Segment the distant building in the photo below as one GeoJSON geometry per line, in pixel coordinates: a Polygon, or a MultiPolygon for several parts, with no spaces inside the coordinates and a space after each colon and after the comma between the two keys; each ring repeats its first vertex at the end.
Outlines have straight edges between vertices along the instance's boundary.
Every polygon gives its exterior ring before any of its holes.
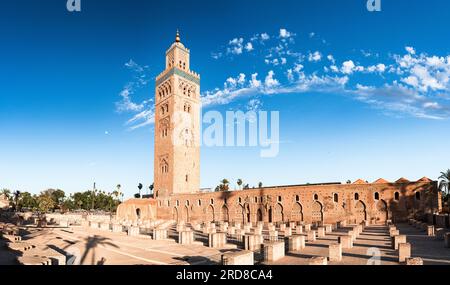
{"type": "Polygon", "coordinates": [[[405,220],[411,216],[441,211],[441,200],[436,181],[425,178],[412,182],[404,178],[391,182],[381,179],[371,183],[361,179],[348,184],[334,183],[312,184],[255,188],[238,191],[215,192],[210,189],[200,189],[200,149],[199,145],[200,131],[200,75],[190,70],[190,52],[181,42],[178,32],[176,39],[166,53],[166,68],[156,79],[155,108],[155,155],[154,159],[155,197],[144,202],[135,199],[130,200],[119,206],[117,219],[142,220],[155,218],[188,222],[195,221],[223,221],[244,223],[269,222],[275,223],[280,222],[332,223],[344,220],[355,223],[363,221],[374,223],[385,223],[388,219],[397,220],[405,220]],[[146,207],[144,211],[139,207],[146,207]]]}
{"type": "Polygon", "coordinates": [[[9,201],[5,195],[3,194],[1,195],[0,196],[0,209],[5,209],[9,208],[9,201]]]}

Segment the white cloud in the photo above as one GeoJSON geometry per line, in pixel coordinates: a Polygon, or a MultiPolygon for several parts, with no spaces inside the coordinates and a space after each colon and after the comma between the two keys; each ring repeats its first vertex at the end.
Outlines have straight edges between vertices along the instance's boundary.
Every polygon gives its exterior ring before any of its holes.
{"type": "Polygon", "coordinates": [[[333,66],[330,66],[330,68],[333,72],[338,73],[339,72],[339,68],[335,65],[331,65],[333,66]]]}
{"type": "Polygon", "coordinates": [[[262,41],[266,41],[270,39],[270,36],[266,33],[262,33],[261,35],[261,39],[262,41]]]}
{"type": "Polygon", "coordinates": [[[341,72],[345,74],[349,74],[353,73],[356,66],[352,60],[348,60],[343,63],[341,70],[341,72]]]}
{"type": "Polygon", "coordinates": [[[285,39],[290,38],[292,35],[292,33],[283,28],[281,28],[279,32],[279,37],[285,39]]]}
{"type": "Polygon", "coordinates": [[[214,53],[215,52],[211,53],[211,57],[214,59],[218,59],[222,57],[224,55],[220,52],[214,53]]]}
{"type": "Polygon", "coordinates": [[[153,107],[149,107],[149,109],[139,112],[126,122],[126,125],[128,125],[130,130],[135,130],[139,128],[154,124],[155,115],[154,111],[154,107],[152,106],[153,107]]]}
{"type": "Polygon", "coordinates": [[[295,72],[298,73],[305,67],[301,64],[296,63],[294,69],[295,72]]]}
{"type": "Polygon", "coordinates": [[[294,80],[294,76],[293,71],[292,69],[288,69],[287,72],[287,78],[289,82],[293,82],[294,80]]]}
{"type": "Polygon", "coordinates": [[[279,81],[274,78],[275,73],[273,72],[275,71],[270,70],[268,74],[265,79],[265,86],[269,88],[271,88],[275,87],[279,85],[279,81]]]}
{"type": "Polygon", "coordinates": [[[327,56],[327,59],[334,64],[335,64],[335,61],[336,63],[334,56],[333,58],[333,54],[332,56],[331,54],[327,56]]]}
{"type": "Polygon", "coordinates": [[[242,73],[240,73],[238,78],[237,83],[241,85],[245,83],[246,75],[242,73]]]}
{"type": "Polygon", "coordinates": [[[245,47],[245,49],[249,52],[253,50],[254,48],[253,49],[253,44],[250,42],[248,42],[245,47]]]}
{"type": "Polygon", "coordinates": [[[317,62],[321,60],[322,59],[322,55],[319,51],[315,51],[317,52],[311,53],[309,54],[308,59],[311,62],[317,62]]]}
{"type": "Polygon", "coordinates": [[[405,47],[405,49],[409,54],[414,55],[416,54],[416,52],[414,48],[412,47],[405,47]]]}
{"type": "Polygon", "coordinates": [[[260,80],[257,79],[258,73],[254,73],[253,75],[252,73],[252,79],[250,81],[250,87],[253,88],[259,88],[261,85],[262,84],[260,80]]]}
{"type": "Polygon", "coordinates": [[[381,63],[379,64],[370,66],[366,68],[366,71],[370,73],[377,72],[381,73],[385,72],[387,67],[386,66],[386,65],[381,63]]]}
{"type": "Polygon", "coordinates": [[[441,107],[439,103],[435,102],[427,102],[423,104],[423,107],[429,109],[440,109],[441,107]]]}
{"type": "MultiPolygon", "coordinates": [[[[301,50],[302,46],[295,50],[295,34],[285,29],[280,29],[278,37],[261,34],[256,34],[251,39],[253,49],[257,43],[261,44],[263,39],[273,38],[274,41],[257,47],[265,46],[261,53],[255,53],[256,59],[274,67],[285,76],[276,79],[274,70],[259,73],[267,74],[262,81],[257,79],[258,73],[254,73],[251,78],[244,83],[238,84],[238,77],[232,77],[231,82],[227,82],[223,89],[216,89],[204,94],[203,100],[209,104],[222,104],[244,96],[253,96],[265,94],[300,93],[314,90],[316,92],[331,92],[341,94],[351,94],[357,99],[383,112],[397,115],[409,115],[420,118],[436,119],[450,117],[450,55],[445,56],[420,54],[412,47],[406,47],[403,55],[388,54],[384,57],[373,51],[367,52],[362,50],[355,57],[339,63],[330,52],[326,57],[327,61],[322,61],[324,55],[318,51],[312,52],[301,50]],[[302,64],[305,61],[316,62],[305,70],[302,64]],[[368,63],[364,66],[359,64],[361,60],[368,63]],[[369,62],[374,60],[378,62],[369,62]]],[[[235,38],[230,43],[246,51],[243,38],[235,38]]]]}
{"type": "Polygon", "coordinates": [[[238,55],[242,54],[244,46],[243,48],[243,44],[244,40],[243,38],[235,38],[230,41],[229,42],[229,46],[227,50],[227,52],[233,54],[238,55]]]}
{"type": "Polygon", "coordinates": [[[256,112],[260,111],[261,108],[263,104],[262,103],[260,99],[254,98],[256,99],[253,99],[249,100],[246,107],[247,111],[251,111],[256,112]]]}

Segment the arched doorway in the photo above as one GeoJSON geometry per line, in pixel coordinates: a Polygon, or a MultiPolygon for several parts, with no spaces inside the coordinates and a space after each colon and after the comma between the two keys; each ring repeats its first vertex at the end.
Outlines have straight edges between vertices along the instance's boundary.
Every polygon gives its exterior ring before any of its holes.
{"type": "Polygon", "coordinates": [[[291,220],[296,222],[300,222],[303,221],[303,212],[302,207],[300,203],[295,203],[292,210],[291,215],[291,220]]]}
{"type": "Polygon", "coordinates": [[[284,221],[284,219],[283,208],[281,204],[276,204],[273,213],[273,222],[280,222],[284,221]]]}
{"type": "Polygon", "coordinates": [[[320,224],[322,221],[323,223],[323,207],[321,203],[317,201],[315,201],[312,206],[312,208],[311,219],[313,224],[320,224]]]}
{"type": "Polygon", "coordinates": [[[273,214],[272,207],[270,207],[268,212],[269,222],[270,223],[274,222],[273,221],[273,214]]]}
{"type": "Polygon", "coordinates": [[[240,205],[239,205],[236,207],[234,221],[237,222],[241,223],[245,223],[244,210],[244,208],[240,205]]]}
{"type": "Polygon", "coordinates": [[[229,221],[229,213],[228,209],[225,205],[221,208],[220,213],[220,221],[227,222],[229,221]]]}
{"type": "Polygon", "coordinates": [[[183,210],[183,218],[184,222],[188,223],[190,220],[189,214],[189,210],[188,206],[185,206],[183,210]]]}
{"type": "Polygon", "coordinates": [[[178,222],[178,210],[175,206],[175,208],[173,208],[172,213],[172,219],[177,222],[178,222]]]}
{"type": "Polygon", "coordinates": [[[358,224],[366,220],[367,217],[366,212],[366,208],[365,204],[361,201],[358,201],[355,206],[355,210],[354,215],[355,215],[356,223],[358,223],[358,224]]]}
{"type": "Polygon", "coordinates": [[[214,209],[212,205],[208,206],[206,214],[206,221],[209,222],[214,222],[215,220],[214,213],[214,209]]]}
{"type": "Polygon", "coordinates": [[[263,222],[263,215],[261,209],[258,209],[257,212],[257,221],[259,222],[263,222]]]}
{"type": "Polygon", "coordinates": [[[385,224],[388,219],[388,212],[387,203],[383,200],[379,200],[376,205],[376,223],[379,224],[385,224]]]}

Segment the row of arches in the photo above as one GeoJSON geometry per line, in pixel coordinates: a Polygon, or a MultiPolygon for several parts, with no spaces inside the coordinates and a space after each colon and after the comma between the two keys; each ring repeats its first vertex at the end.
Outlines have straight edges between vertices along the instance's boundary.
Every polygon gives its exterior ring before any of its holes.
{"type": "Polygon", "coordinates": [[[160,100],[163,99],[172,93],[172,87],[170,83],[170,81],[166,81],[158,87],[158,93],[160,100]]]}
{"type": "Polygon", "coordinates": [[[183,80],[181,80],[179,87],[179,88],[183,95],[187,96],[188,97],[195,97],[196,89],[196,88],[194,85],[190,84],[187,82],[183,80]]]}
{"type": "MultiPolygon", "coordinates": [[[[273,206],[270,206],[266,212],[263,208],[258,208],[256,212],[252,212],[249,205],[241,206],[236,207],[232,217],[228,208],[225,204],[216,212],[213,205],[208,205],[205,210],[205,221],[211,222],[218,221],[223,221],[227,222],[232,221],[244,223],[266,221],[274,223],[280,222],[293,221],[299,222],[304,221],[304,215],[303,206],[299,203],[295,203],[290,213],[286,213],[283,207],[279,202],[273,206]],[[264,219],[266,213],[268,219],[264,219]]],[[[353,211],[353,218],[357,224],[368,219],[367,207],[363,201],[358,201],[355,205],[353,211]]],[[[320,223],[324,221],[324,207],[318,200],[312,204],[310,223],[320,223]]],[[[376,207],[375,216],[371,217],[378,223],[384,223],[388,218],[388,210],[386,202],[382,200],[377,202],[376,207]]],[[[172,213],[172,218],[177,221],[181,221],[190,222],[190,210],[188,206],[182,208],[174,207],[172,213]],[[182,211],[182,215],[180,217],[180,211],[182,211]]]]}

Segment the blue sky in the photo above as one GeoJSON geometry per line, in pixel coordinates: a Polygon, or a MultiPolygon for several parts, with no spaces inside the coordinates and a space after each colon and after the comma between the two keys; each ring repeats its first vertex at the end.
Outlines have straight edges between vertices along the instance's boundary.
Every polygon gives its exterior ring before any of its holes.
{"type": "Polygon", "coordinates": [[[99,188],[110,192],[119,182],[128,197],[136,192],[138,182],[148,186],[153,180],[153,117],[152,102],[155,76],[164,69],[164,53],[173,41],[176,28],[180,29],[183,43],[191,50],[191,69],[201,74],[204,110],[263,110],[280,112],[280,153],[276,158],[260,159],[259,148],[201,148],[201,183],[203,187],[214,187],[224,176],[232,181],[241,178],[252,186],[261,181],[266,185],[292,184],[363,179],[371,181],[381,177],[392,181],[404,176],[412,180],[427,176],[436,180],[439,172],[450,167],[448,153],[450,105],[450,30],[450,4],[445,1],[382,0],[382,13],[369,13],[363,0],[265,1],[206,1],[82,0],[82,12],[67,13],[65,0],[32,1],[18,0],[1,3],[0,8],[1,61],[0,68],[0,187],[37,193],[49,187],[57,187],[70,192],[90,189],[94,180],[99,188]]]}

